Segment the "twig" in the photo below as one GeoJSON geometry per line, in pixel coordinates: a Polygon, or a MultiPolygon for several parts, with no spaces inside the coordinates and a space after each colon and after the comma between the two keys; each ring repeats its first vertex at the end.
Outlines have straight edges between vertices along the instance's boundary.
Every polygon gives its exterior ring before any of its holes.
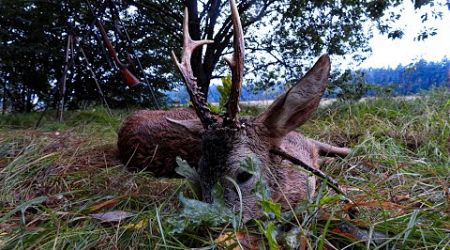
{"type": "Polygon", "coordinates": [[[102,99],[103,103],[104,103],[107,110],[109,116],[112,116],[112,114],[109,106],[101,88],[94,71],[93,70],[84,51],[84,50],[80,45],[80,51],[82,54],[87,68],[90,72],[95,83],[99,94],[102,99]]]}
{"type": "MultiPolygon", "coordinates": [[[[326,181],[326,184],[338,193],[343,195],[344,197],[344,202],[347,203],[354,204],[354,202],[349,199],[346,194],[342,189],[337,181],[323,172],[319,169],[314,168],[310,166],[300,159],[288,153],[284,150],[280,148],[276,148],[278,149],[272,149],[271,152],[283,158],[288,160],[293,163],[300,166],[318,177],[326,181]]],[[[359,210],[355,207],[351,207],[348,211],[349,216],[353,219],[354,218],[359,214],[359,210]]]]}
{"type": "Polygon", "coordinates": [[[60,123],[63,122],[63,118],[65,102],[65,97],[66,87],[67,75],[69,68],[69,57],[73,57],[72,51],[73,43],[73,35],[69,33],[68,37],[67,38],[67,44],[65,54],[65,56],[63,74],[60,81],[59,86],[59,102],[58,107],[57,118],[60,123]]]}

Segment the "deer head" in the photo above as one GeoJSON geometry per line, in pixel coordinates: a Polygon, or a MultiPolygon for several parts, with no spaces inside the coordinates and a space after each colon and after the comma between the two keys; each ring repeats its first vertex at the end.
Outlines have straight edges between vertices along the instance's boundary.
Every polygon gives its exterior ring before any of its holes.
{"type": "Polygon", "coordinates": [[[276,99],[270,107],[260,115],[254,118],[239,118],[239,101],[244,72],[244,43],[243,32],[236,5],[234,0],[230,0],[234,35],[233,47],[234,51],[233,55],[225,59],[232,71],[232,87],[224,116],[220,117],[211,113],[203,96],[199,91],[192,70],[190,60],[192,52],[200,46],[214,42],[209,40],[193,41],[189,35],[187,8],[184,13],[183,32],[184,39],[181,63],[172,51],[172,57],[182,76],[189,93],[192,104],[199,120],[177,120],[167,119],[172,123],[179,125],[193,133],[201,134],[202,142],[202,155],[198,165],[198,170],[203,199],[208,202],[212,201],[212,187],[218,182],[223,186],[226,203],[232,207],[239,208],[240,201],[239,192],[242,196],[244,217],[253,218],[257,210],[257,198],[253,191],[257,181],[254,175],[242,168],[242,164],[249,156],[257,160],[262,168],[262,174],[272,191],[272,197],[282,197],[281,191],[277,191],[277,183],[284,185],[293,185],[298,199],[305,198],[313,191],[314,179],[303,173],[283,168],[284,153],[293,157],[303,164],[313,169],[318,169],[318,151],[312,143],[299,134],[291,132],[308,120],[311,115],[317,108],[326,86],[330,70],[330,60],[327,54],[322,56],[303,78],[285,93],[276,99]]]}

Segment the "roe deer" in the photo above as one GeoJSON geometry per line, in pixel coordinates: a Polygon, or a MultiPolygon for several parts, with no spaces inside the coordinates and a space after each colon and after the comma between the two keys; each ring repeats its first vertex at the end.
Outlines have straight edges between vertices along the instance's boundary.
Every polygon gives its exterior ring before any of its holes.
{"type": "Polygon", "coordinates": [[[346,148],[339,148],[307,138],[294,130],[307,121],[318,106],[327,84],[330,70],[330,60],[328,55],[322,55],[301,80],[273,102],[267,110],[256,117],[245,118],[238,116],[240,92],[243,79],[244,61],[244,38],[237,8],[234,0],[230,0],[234,37],[233,45],[234,51],[232,57],[225,59],[232,71],[232,88],[226,107],[225,115],[221,116],[212,113],[208,108],[206,100],[198,90],[196,79],[193,74],[190,60],[192,52],[198,47],[213,42],[208,40],[193,41],[188,32],[188,14],[186,9],[184,14],[183,29],[183,44],[182,59],[180,63],[172,51],[172,56],[188,90],[193,109],[176,109],[168,111],[137,111],[128,116],[119,132],[118,145],[120,156],[127,167],[150,170],[155,176],[173,176],[176,164],[175,157],[179,156],[195,166],[199,175],[203,201],[212,202],[212,188],[217,181],[223,186],[226,205],[239,210],[240,200],[235,183],[239,186],[242,197],[244,220],[261,216],[257,198],[253,190],[257,181],[254,175],[241,168],[241,163],[249,157],[257,158],[262,168],[262,175],[269,187],[272,199],[282,204],[283,209],[289,208],[289,203],[294,203],[313,195],[315,187],[315,177],[292,166],[289,162],[301,165],[316,174],[323,176],[319,169],[318,155],[345,156],[351,151],[346,148]]]}

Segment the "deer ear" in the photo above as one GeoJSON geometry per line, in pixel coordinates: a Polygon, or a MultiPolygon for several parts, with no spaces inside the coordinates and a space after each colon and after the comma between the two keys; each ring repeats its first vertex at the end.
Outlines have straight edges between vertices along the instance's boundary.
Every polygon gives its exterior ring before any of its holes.
{"type": "Polygon", "coordinates": [[[183,120],[179,120],[173,119],[166,117],[166,120],[170,123],[182,128],[186,129],[189,132],[193,134],[199,134],[203,132],[203,126],[200,120],[196,119],[183,120]]]}
{"type": "Polygon", "coordinates": [[[306,122],[317,108],[327,85],[331,65],[329,56],[326,54],[321,56],[312,68],[308,71],[304,77],[284,94],[279,97],[270,105],[268,109],[257,117],[255,121],[265,125],[268,129],[271,137],[279,138],[284,136],[288,133],[306,122]]]}

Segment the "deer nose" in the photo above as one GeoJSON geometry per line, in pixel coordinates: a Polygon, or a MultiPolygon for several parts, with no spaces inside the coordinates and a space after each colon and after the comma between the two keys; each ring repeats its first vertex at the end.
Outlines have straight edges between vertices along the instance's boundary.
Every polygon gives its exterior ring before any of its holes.
{"type": "Polygon", "coordinates": [[[245,183],[249,181],[253,176],[254,175],[246,171],[243,171],[239,173],[236,176],[236,180],[237,184],[239,184],[240,185],[245,183]]]}

